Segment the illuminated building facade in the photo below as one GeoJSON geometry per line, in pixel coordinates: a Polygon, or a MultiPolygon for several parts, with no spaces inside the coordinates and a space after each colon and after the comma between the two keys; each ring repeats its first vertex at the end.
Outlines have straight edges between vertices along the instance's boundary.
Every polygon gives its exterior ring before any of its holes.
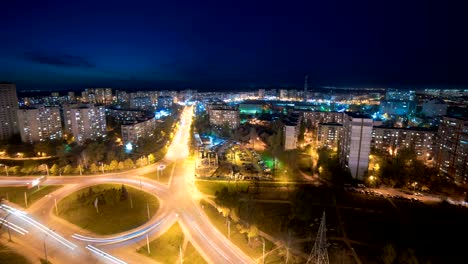
{"type": "Polygon", "coordinates": [[[19,128],[20,130],[21,140],[26,143],[30,143],[42,141],[60,139],[62,136],[62,127],[61,120],[60,111],[59,107],[47,107],[42,106],[35,108],[19,109],[17,112],[19,128]]]}

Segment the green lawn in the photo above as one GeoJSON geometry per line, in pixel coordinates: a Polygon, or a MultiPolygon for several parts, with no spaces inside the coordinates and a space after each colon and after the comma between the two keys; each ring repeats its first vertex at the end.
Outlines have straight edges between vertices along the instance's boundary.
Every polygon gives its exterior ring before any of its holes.
{"type": "Polygon", "coordinates": [[[146,173],[141,176],[149,178],[153,180],[159,181],[162,183],[168,183],[171,176],[172,171],[175,165],[175,163],[173,162],[166,166],[166,168],[160,172],[159,179],[158,178],[157,171],[146,173]]]}
{"type": "Polygon", "coordinates": [[[184,263],[191,264],[207,264],[207,263],[204,259],[191,243],[188,243],[185,251],[184,258],[184,263]]]}
{"type": "MultiPolygon", "coordinates": [[[[248,246],[248,239],[246,234],[240,234],[233,222],[231,225],[231,241],[237,246],[246,254],[255,259],[261,257],[263,251],[261,242],[257,241],[252,244],[256,244],[258,246],[248,246]]],[[[210,204],[203,200],[201,200],[201,204],[205,213],[209,218],[212,224],[222,233],[227,237],[228,229],[224,217],[219,213],[217,209],[210,204]]],[[[266,250],[267,252],[272,249],[274,245],[270,241],[265,239],[266,243],[266,250]]]]}
{"type": "Polygon", "coordinates": [[[61,185],[48,185],[46,186],[40,186],[39,189],[35,187],[29,189],[25,186],[17,187],[0,187],[0,197],[7,199],[11,202],[26,208],[24,194],[26,192],[28,199],[28,206],[31,206],[35,202],[50,193],[62,187],[61,185]]]}
{"type": "Polygon", "coordinates": [[[0,263],[17,264],[25,264],[30,263],[24,256],[20,255],[14,251],[13,251],[7,247],[3,244],[0,244],[0,263]]]}
{"type": "Polygon", "coordinates": [[[196,180],[195,184],[199,191],[205,194],[210,195],[215,195],[216,191],[220,191],[222,188],[227,187],[231,192],[234,191],[245,192],[250,184],[251,183],[247,181],[239,182],[229,181],[231,182],[225,181],[203,180],[196,180]]]}
{"type": "Polygon", "coordinates": [[[155,214],[159,207],[159,202],[157,198],[150,194],[128,186],[125,186],[128,192],[127,199],[122,199],[121,190],[122,185],[116,184],[101,184],[80,190],[70,195],[59,201],[58,206],[59,216],[74,224],[97,234],[104,235],[114,234],[135,228],[143,224],[148,220],[147,211],[148,204],[151,218],[155,214]],[[94,203],[97,197],[99,197],[99,214],[94,206],[94,203]]]}
{"type": "Polygon", "coordinates": [[[179,259],[179,247],[181,247],[184,239],[184,235],[178,223],[176,223],[168,230],[161,236],[154,240],[150,242],[150,254],[148,254],[147,247],[146,245],[142,247],[137,250],[138,253],[143,254],[161,263],[176,263],[179,259]]]}

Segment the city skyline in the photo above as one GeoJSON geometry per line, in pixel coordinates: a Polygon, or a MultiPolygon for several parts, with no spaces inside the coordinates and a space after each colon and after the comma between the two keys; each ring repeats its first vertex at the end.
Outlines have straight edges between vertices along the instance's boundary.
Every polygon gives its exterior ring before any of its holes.
{"type": "Polygon", "coordinates": [[[466,3],[429,3],[425,1],[406,3],[399,1],[385,4],[369,1],[357,2],[309,3],[301,2],[285,6],[271,3],[178,3],[173,4],[157,2],[142,4],[137,2],[129,6],[119,3],[83,3],[72,5],[56,1],[38,3],[30,1],[27,5],[12,2],[5,5],[5,21],[11,21],[0,26],[0,30],[8,41],[0,42],[0,81],[15,82],[19,90],[69,90],[90,87],[106,87],[134,89],[178,89],[221,90],[225,88],[288,87],[301,88],[304,76],[308,73],[311,86],[438,88],[465,88],[468,84],[465,61],[468,59],[466,29],[468,22],[466,3]]]}

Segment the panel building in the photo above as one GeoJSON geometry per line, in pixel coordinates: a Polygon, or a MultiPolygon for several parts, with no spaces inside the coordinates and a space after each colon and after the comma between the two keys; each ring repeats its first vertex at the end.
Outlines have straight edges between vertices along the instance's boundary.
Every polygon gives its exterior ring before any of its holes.
{"type": "Polygon", "coordinates": [[[134,144],[138,142],[139,139],[143,137],[147,137],[152,135],[156,126],[156,120],[153,118],[152,118],[142,121],[135,121],[134,123],[121,125],[121,131],[122,137],[124,144],[130,143],[134,144]]]}
{"type": "Polygon", "coordinates": [[[374,126],[372,134],[372,143],[371,145],[375,150],[388,153],[397,151],[405,148],[414,150],[418,158],[423,161],[433,160],[437,131],[423,128],[401,128],[381,126],[374,126]]]}
{"type": "Polygon", "coordinates": [[[238,127],[240,123],[239,110],[233,107],[229,107],[224,106],[220,107],[212,107],[209,111],[208,109],[210,125],[216,126],[220,127],[226,124],[227,124],[230,129],[234,129],[238,127]]]}
{"type": "Polygon", "coordinates": [[[372,135],[372,130],[373,122],[371,117],[367,115],[355,113],[345,113],[343,120],[343,131],[340,142],[340,162],[342,165],[350,170],[351,174],[354,179],[363,180],[367,172],[368,167],[370,150],[372,135]]]}
{"type": "Polygon", "coordinates": [[[432,99],[434,100],[430,100],[423,102],[422,107],[422,114],[423,114],[427,117],[432,117],[443,116],[447,114],[447,110],[448,106],[443,100],[439,99],[432,99]]]}
{"type": "Polygon", "coordinates": [[[317,141],[319,146],[325,146],[332,149],[338,147],[338,145],[339,139],[343,129],[342,124],[334,123],[319,123],[318,125],[317,136],[317,141]]]}
{"type": "Polygon", "coordinates": [[[317,128],[319,123],[335,123],[342,124],[343,122],[343,113],[341,112],[334,112],[314,111],[308,111],[303,113],[304,120],[306,121],[307,125],[312,127],[317,128]]]}
{"type": "Polygon", "coordinates": [[[130,108],[135,109],[139,109],[148,110],[153,108],[152,101],[151,103],[151,98],[148,96],[144,96],[140,97],[135,97],[130,99],[130,108]]]}
{"type": "Polygon", "coordinates": [[[0,82],[0,140],[6,140],[10,139],[13,135],[18,134],[19,130],[17,120],[18,101],[16,93],[16,85],[12,83],[8,83],[0,82]]]}
{"type": "Polygon", "coordinates": [[[381,101],[380,106],[380,113],[383,114],[402,116],[407,115],[414,114],[416,110],[417,103],[416,102],[416,94],[414,90],[392,89],[387,89],[385,99],[381,101]]]}
{"type": "Polygon", "coordinates": [[[71,131],[77,143],[80,144],[84,143],[88,139],[96,139],[102,137],[106,135],[106,123],[105,110],[104,106],[87,105],[74,108],[70,109],[70,123],[71,131]]]}
{"type": "Polygon", "coordinates": [[[173,102],[174,101],[173,97],[169,96],[159,96],[157,100],[157,108],[160,109],[168,109],[172,108],[173,102]]]}
{"type": "Polygon", "coordinates": [[[62,127],[61,120],[60,111],[59,107],[47,107],[42,106],[35,108],[19,109],[17,112],[18,121],[21,138],[22,141],[26,143],[30,143],[42,141],[60,139],[62,136],[62,127]]]}
{"type": "Polygon", "coordinates": [[[468,181],[468,119],[464,118],[444,117],[443,118],[439,126],[437,140],[435,163],[440,175],[447,177],[455,181],[455,183],[462,184],[466,184],[468,181]]]}

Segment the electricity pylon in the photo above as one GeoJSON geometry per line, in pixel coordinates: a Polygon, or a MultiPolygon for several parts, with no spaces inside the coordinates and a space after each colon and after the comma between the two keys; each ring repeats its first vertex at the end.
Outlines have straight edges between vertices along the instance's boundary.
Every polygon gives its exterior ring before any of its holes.
{"type": "Polygon", "coordinates": [[[327,249],[328,246],[326,240],[326,227],[325,212],[323,212],[323,214],[320,225],[314,245],[312,250],[307,261],[307,264],[329,264],[329,261],[327,249]]]}

